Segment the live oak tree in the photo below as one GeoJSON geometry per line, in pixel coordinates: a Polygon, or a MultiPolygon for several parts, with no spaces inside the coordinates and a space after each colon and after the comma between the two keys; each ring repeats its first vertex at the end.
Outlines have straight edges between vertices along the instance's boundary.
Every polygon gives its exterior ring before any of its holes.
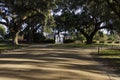
{"type": "Polygon", "coordinates": [[[47,1],[49,0],[33,0],[35,1],[29,0],[0,0],[0,3],[3,3],[5,7],[7,7],[9,11],[10,14],[8,15],[1,15],[4,17],[1,17],[7,21],[5,22],[1,22],[1,24],[3,24],[7,26],[8,27],[13,38],[13,42],[14,44],[18,44],[18,36],[22,26],[27,20],[31,19],[36,16],[41,19],[42,18],[44,17],[41,17],[41,15],[44,16],[45,19],[43,19],[46,25],[46,20],[48,15],[48,11],[51,10],[51,9],[54,5],[54,1],[52,0],[47,1]],[[8,18],[9,17],[11,18],[8,18]]]}
{"type": "Polygon", "coordinates": [[[81,14],[77,14],[77,17],[75,17],[79,19],[76,21],[80,21],[76,24],[78,24],[77,29],[79,31],[84,35],[86,39],[86,43],[89,44],[91,44],[94,37],[96,33],[100,30],[105,28],[106,29],[112,29],[113,26],[110,24],[112,24],[111,22],[111,18],[112,16],[109,11],[110,8],[108,7],[106,3],[105,3],[101,0],[95,1],[97,0],[93,0],[85,2],[84,6],[82,7],[83,11],[82,10],[81,14]]]}
{"type": "MultiPolygon", "coordinates": [[[[27,24],[25,28],[23,26],[24,29],[19,33],[22,35],[24,35],[28,43],[33,43],[35,35],[37,34],[35,33],[41,33],[42,36],[43,34],[44,20],[44,16],[41,15],[41,19],[37,16],[33,17],[33,18],[26,21],[26,25],[27,24]],[[41,32],[39,32],[37,31],[41,30],[41,32]],[[43,18],[42,19],[42,17],[43,17],[43,18]]],[[[41,37],[40,35],[39,37],[41,37]]]]}
{"type": "Polygon", "coordinates": [[[32,32],[33,27],[38,23],[42,24],[40,23],[44,22],[44,26],[47,25],[48,17],[49,19],[51,9],[54,7],[53,13],[59,12],[63,13],[61,14],[63,15],[56,17],[57,26],[60,22],[61,28],[60,26],[61,30],[75,30],[83,34],[86,38],[88,44],[92,43],[92,40],[97,31],[104,28],[109,29],[115,29],[119,33],[120,30],[119,25],[120,20],[119,15],[119,1],[117,0],[33,0],[35,1],[29,0],[0,0],[0,6],[8,8],[7,13],[5,9],[5,12],[0,11],[0,14],[2,17],[6,22],[0,22],[1,24],[6,25],[9,29],[13,39],[13,43],[16,44],[18,44],[18,36],[23,24],[26,23],[30,25],[27,27],[31,27],[32,28],[31,31],[32,32]],[[41,20],[35,20],[35,16],[36,17],[41,20]],[[35,24],[31,26],[30,24],[32,22],[35,24]],[[54,2],[57,2],[56,8],[54,2]],[[62,23],[64,24],[61,24],[62,23]]]}
{"type": "MultiPolygon", "coordinates": [[[[62,18],[64,14],[68,13],[64,18],[63,20],[59,22],[61,26],[62,29],[63,26],[67,26],[67,29],[71,29],[70,28],[73,30],[77,30],[76,31],[81,33],[82,34],[83,34],[86,39],[86,43],[89,44],[91,44],[94,36],[99,30],[106,28],[107,29],[111,29],[109,30],[113,29],[113,17],[111,11],[110,13],[110,8],[106,2],[102,0],[80,0],[76,1],[70,0],[65,0],[67,1],[63,1],[63,3],[59,3],[57,9],[54,11],[60,11],[61,13],[60,17],[62,18]],[[60,23],[61,22],[63,23],[60,23]]],[[[58,22],[57,20],[59,19],[55,20],[58,22]]]]}

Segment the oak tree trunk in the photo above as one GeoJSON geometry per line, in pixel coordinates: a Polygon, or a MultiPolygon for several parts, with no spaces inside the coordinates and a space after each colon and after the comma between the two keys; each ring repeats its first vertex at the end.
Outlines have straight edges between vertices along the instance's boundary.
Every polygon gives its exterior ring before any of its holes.
{"type": "Polygon", "coordinates": [[[17,32],[11,33],[13,34],[12,37],[13,37],[12,40],[14,45],[18,45],[20,43],[18,43],[19,31],[17,32]]]}
{"type": "Polygon", "coordinates": [[[93,37],[92,36],[88,36],[87,38],[86,36],[86,44],[92,44],[93,40],[93,37]]]}

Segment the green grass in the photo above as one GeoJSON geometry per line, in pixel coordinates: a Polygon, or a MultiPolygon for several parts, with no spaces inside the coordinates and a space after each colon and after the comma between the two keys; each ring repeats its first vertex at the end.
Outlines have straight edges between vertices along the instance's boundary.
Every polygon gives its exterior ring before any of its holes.
{"type": "Polygon", "coordinates": [[[53,44],[48,46],[48,47],[59,48],[82,48],[95,47],[101,46],[102,47],[109,46],[111,45],[103,44],[86,44],[76,43],[73,43],[69,44],[53,44]]]}
{"type": "Polygon", "coordinates": [[[120,49],[113,49],[109,50],[104,50],[100,52],[102,56],[103,55],[106,56],[104,55],[112,56],[116,56],[116,55],[120,56],[120,49]]]}
{"type": "Polygon", "coordinates": [[[2,43],[0,45],[0,50],[8,50],[17,49],[22,47],[26,47],[26,45],[15,45],[2,43]]]}
{"type": "Polygon", "coordinates": [[[112,49],[108,50],[104,50],[100,52],[101,54],[102,55],[98,57],[100,58],[105,62],[107,62],[107,64],[115,69],[116,69],[117,72],[120,73],[120,49],[112,49]]]}

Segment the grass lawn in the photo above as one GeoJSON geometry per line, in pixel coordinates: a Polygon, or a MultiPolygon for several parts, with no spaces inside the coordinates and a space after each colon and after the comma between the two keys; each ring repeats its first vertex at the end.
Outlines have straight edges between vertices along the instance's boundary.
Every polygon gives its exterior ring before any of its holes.
{"type": "Polygon", "coordinates": [[[109,49],[107,50],[103,50],[100,52],[100,56],[99,57],[101,60],[102,62],[102,60],[110,66],[114,68],[119,74],[120,72],[120,49],[109,49]]]}
{"type": "Polygon", "coordinates": [[[100,46],[103,47],[110,46],[112,45],[102,44],[87,44],[75,43],[71,43],[69,44],[53,44],[48,46],[48,47],[59,48],[85,48],[90,47],[88,48],[92,47],[96,47],[100,46]]]}
{"type": "Polygon", "coordinates": [[[26,47],[26,45],[15,45],[2,43],[0,45],[0,50],[8,50],[17,49],[22,47],[26,47]]]}

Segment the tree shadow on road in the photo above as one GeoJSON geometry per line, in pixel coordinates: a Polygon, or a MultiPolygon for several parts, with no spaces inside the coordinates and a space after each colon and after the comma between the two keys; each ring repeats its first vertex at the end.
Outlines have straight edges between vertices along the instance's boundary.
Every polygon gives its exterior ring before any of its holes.
{"type": "Polygon", "coordinates": [[[98,74],[102,74],[102,72],[101,68],[98,67],[101,65],[97,64],[91,64],[92,60],[93,62],[94,60],[90,58],[92,57],[86,56],[88,55],[81,52],[77,48],[76,50],[62,49],[54,49],[52,48],[46,49],[41,48],[33,49],[32,48],[27,50],[27,49],[15,51],[3,54],[0,55],[0,78],[3,77],[3,79],[6,78],[18,79],[23,80],[62,80],[66,79],[73,80],[79,80],[80,78],[84,80],[90,79],[86,75],[81,73],[81,71],[87,73],[98,74]]]}

